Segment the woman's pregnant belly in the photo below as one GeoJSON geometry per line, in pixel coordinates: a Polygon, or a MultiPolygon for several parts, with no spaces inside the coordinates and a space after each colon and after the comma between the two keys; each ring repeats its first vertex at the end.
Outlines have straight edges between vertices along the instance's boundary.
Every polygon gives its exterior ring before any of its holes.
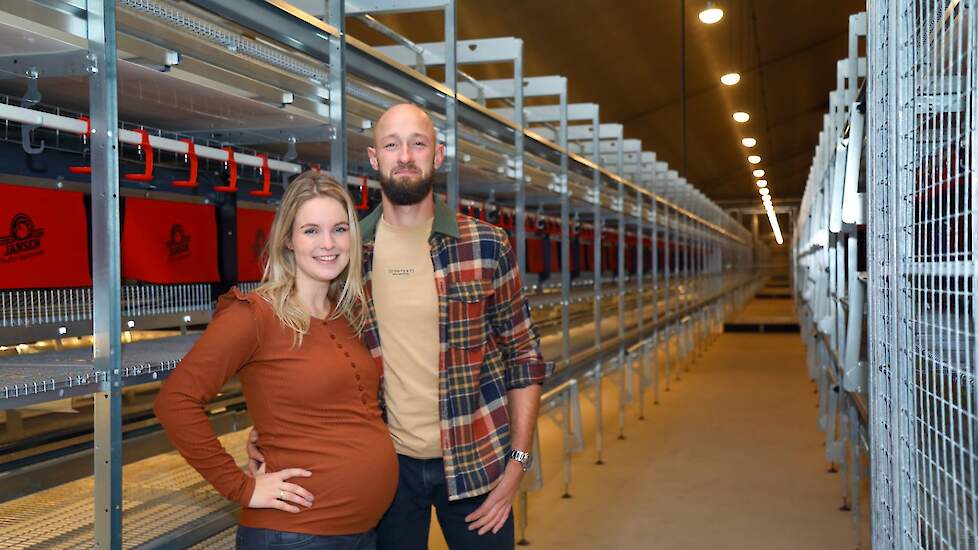
{"type": "Polygon", "coordinates": [[[342,438],[332,437],[310,442],[307,438],[295,439],[304,443],[301,447],[291,444],[288,437],[276,437],[270,442],[259,441],[267,462],[266,471],[273,472],[289,468],[304,468],[313,474],[309,477],[289,478],[287,482],[297,484],[312,493],[315,498],[313,506],[296,514],[275,510],[246,509],[242,512],[241,523],[248,526],[317,534],[349,534],[363,532],[374,528],[391,503],[397,486],[398,464],[392,442],[385,426],[381,425],[358,430],[342,438]]]}

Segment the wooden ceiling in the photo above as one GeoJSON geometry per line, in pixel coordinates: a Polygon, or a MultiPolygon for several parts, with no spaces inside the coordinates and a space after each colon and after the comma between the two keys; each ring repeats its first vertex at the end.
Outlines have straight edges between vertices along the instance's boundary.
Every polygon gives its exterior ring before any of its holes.
{"type": "MultiPolygon", "coordinates": [[[[836,86],[836,61],[847,54],[848,16],[865,9],[865,0],[719,0],[726,14],[719,23],[707,26],[697,18],[706,0],[686,0],[686,46],[687,179],[716,202],[759,202],[746,155],[760,154],[776,204],[800,201],[831,90],[836,86]],[[743,76],[739,84],[728,88],[718,80],[731,67],[743,76]],[[738,125],[730,116],[737,110],[749,112],[752,120],[738,125]],[[749,151],[740,142],[744,136],[756,137],[758,145],[749,151]]],[[[524,40],[524,71],[526,76],[563,75],[569,78],[569,102],[598,102],[602,121],[624,123],[626,138],[640,138],[644,147],[682,173],[681,44],[681,0],[619,0],[612,2],[593,0],[457,0],[457,39],[515,36],[524,40]]],[[[442,16],[430,14],[395,14],[377,18],[414,42],[441,41],[443,36],[442,16]]],[[[464,71],[479,79],[512,77],[512,65],[463,66],[464,71]]],[[[347,32],[371,44],[392,43],[353,19],[347,32]]]]}

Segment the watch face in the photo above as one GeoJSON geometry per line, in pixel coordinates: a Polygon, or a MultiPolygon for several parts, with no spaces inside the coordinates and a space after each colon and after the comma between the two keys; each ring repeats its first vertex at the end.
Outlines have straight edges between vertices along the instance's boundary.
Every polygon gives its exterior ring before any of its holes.
{"type": "Polygon", "coordinates": [[[510,458],[516,461],[521,463],[522,470],[525,472],[528,470],[532,462],[532,457],[529,453],[522,451],[517,450],[513,449],[510,454],[510,458]]]}

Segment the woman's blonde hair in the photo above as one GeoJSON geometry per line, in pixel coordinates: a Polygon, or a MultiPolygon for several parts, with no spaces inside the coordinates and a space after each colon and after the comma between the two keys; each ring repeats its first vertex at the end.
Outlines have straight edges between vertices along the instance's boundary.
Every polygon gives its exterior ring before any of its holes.
{"type": "Polygon", "coordinates": [[[297,212],[304,203],[314,198],[327,197],[336,200],[344,206],[349,220],[350,249],[348,266],[329,284],[328,297],[332,308],[328,319],[345,318],[359,335],[366,321],[367,304],[362,282],[362,247],[355,206],[346,188],[324,172],[309,170],[296,176],[285,191],[271,227],[270,235],[266,245],[266,261],[262,282],[256,292],[270,303],[275,314],[283,324],[295,332],[294,345],[301,346],[303,335],[307,334],[310,326],[310,314],[302,307],[296,295],[296,263],[294,253],[289,246],[297,212]]]}

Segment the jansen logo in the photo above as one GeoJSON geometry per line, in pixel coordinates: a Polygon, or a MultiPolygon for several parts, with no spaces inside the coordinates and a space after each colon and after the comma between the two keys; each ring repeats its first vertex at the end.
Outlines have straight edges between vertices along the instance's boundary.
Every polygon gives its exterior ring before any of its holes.
{"type": "Polygon", "coordinates": [[[33,252],[41,253],[41,238],[44,234],[44,229],[36,227],[30,216],[23,213],[18,213],[13,218],[10,225],[10,233],[0,237],[0,245],[3,249],[3,258],[22,255],[33,252]]]}
{"type": "Polygon", "coordinates": [[[169,261],[174,261],[184,258],[190,254],[190,244],[191,236],[186,234],[180,224],[172,224],[170,232],[170,239],[165,242],[169,256],[169,261]]]}

